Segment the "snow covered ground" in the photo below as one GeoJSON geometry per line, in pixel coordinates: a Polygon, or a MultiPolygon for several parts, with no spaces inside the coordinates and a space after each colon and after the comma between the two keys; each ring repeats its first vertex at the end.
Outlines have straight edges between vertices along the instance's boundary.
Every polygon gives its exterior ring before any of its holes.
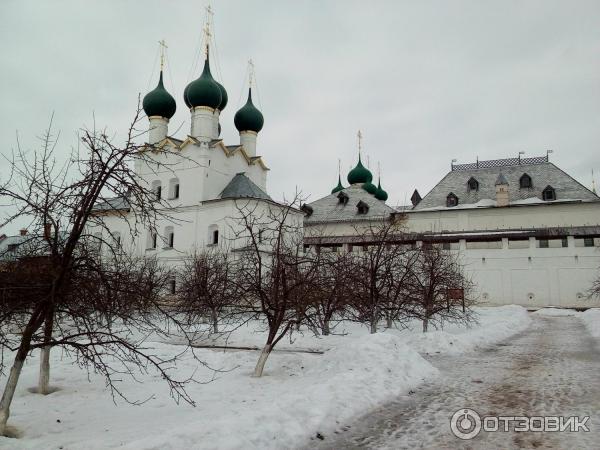
{"type": "Polygon", "coordinates": [[[577,316],[584,324],[589,333],[595,338],[600,339],[600,308],[591,308],[583,312],[580,312],[570,309],[548,308],[544,308],[535,312],[534,314],[549,316],[577,316]]]}
{"type": "MultiPolygon", "coordinates": [[[[70,358],[59,351],[52,352],[52,384],[61,389],[45,397],[29,393],[28,388],[35,385],[38,367],[37,354],[27,361],[11,410],[10,422],[23,436],[18,439],[0,438],[0,449],[98,449],[113,448],[138,449],[174,449],[289,448],[300,447],[318,432],[329,433],[345,422],[436,376],[438,371],[418,353],[462,354],[506,338],[525,329],[530,321],[525,309],[517,306],[477,309],[479,323],[467,329],[456,325],[447,325],[444,330],[420,333],[420,324],[414,322],[412,330],[386,330],[370,336],[367,329],[356,324],[342,323],[334,332],[344,334],[317,338],[306,332],[295,339],[278,344],[279,350],[270,356],[263,378],[258,379],[250,377],[258,356],[256,351],[218,351],[199,348],[199,356],[211,367],[226,371],[215,373],[189,357],[179,362],[176,370],[183,375],[196,371],[196,376],[211,383],[191,385],[188,390],[198,405],[175,404],[169,396],[167,386],[155,375],[139,375],[140,384],[124,378],[120,387],[131,400],[152,399],[140,406],[132,406],[117,398],[114,403],[101,377],[92,374],[89,380],[70,358]],[[321,350],[323,355],[288,351],[300,349],[321,350]]],[[[255,322],[235,330],[228,340],[229,345],[262,346],[266,337],[255,322]]],[[[170,355],[181,350],[181,346],[156,342],[151,345],[159,354],[170,355]]],[[[6,378],[0,378],[3,387],[6,378]]]]}

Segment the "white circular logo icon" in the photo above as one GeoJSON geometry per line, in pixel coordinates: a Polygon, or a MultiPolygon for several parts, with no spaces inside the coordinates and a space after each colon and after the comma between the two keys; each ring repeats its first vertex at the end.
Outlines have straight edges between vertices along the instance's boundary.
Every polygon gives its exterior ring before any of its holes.
{"type": "Polygon", "coordinates": [[[464,440],[472,439],[480,433],[482,426],[481,416],[474,410],[466,408],[467,409],[461,409],[455,412],[451,419],[450,427],[453,434],[457,437],[464,440]]]}

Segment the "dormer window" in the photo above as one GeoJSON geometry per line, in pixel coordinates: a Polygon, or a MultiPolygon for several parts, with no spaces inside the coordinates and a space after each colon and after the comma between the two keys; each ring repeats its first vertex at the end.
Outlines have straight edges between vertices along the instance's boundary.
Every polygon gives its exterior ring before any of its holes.
{"type": "Polygon", "coordinates": [[[531,188],[532,186],[532,180],[530,176],[528,174],[524,173],[520,178],[519,182],[520,188],[524,189],[525,188],[531,188]]]}
{"type": "Polygon", "coordinates": [[[470,191],[478,191],[479,185],[478,181],[473,177],[471,177],[467,183],[469,192],[470,191]]]}
{"type": "Polygon", "coordinates": [[[446,201],[446,206],[449,207],[454,207],[458,205],[459,201],[458,197],[453,193],[452,192],[448,194],[446,201]]]}
{"type": "Polygon", "coordinates": [[[307,204],[303,204],[300,209],[304,212],[306,217],[310,217],[313,213],[313,208],[307,204]]]}
{"type": "Polygon", "coordinates": [[[364,202],[362,200],[358,202],[356,206],[358,211],[358,214],[366,215],[368,213],[369,209],[369,205],[364,202]]]}
{"type": "Polygon", "coordinates": [[[349,199],[349,197],[345,192],[341,191],[340,191],[337,196],[338,200],[338,203],[345,205],[348,203],[349,199]]]}
{"type": "Polygon", "coordinates": [[[545,201],[552,201],[556,200],[556,193],[554,188],[549,185],[543,190],[542,195],[542,199],[545,201]]]}

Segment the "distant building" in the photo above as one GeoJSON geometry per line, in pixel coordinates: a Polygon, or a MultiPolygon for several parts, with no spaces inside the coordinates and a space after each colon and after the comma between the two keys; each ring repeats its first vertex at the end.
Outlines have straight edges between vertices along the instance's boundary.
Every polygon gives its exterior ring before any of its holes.
{"type": "Polygon", "coordinates": [[[568,306],[583,307],[598,304],[587,298],[587,291],[600,268],[600,198],[548,160],[547,156],[532,158],[512,158],[456,165],[423,199],[416,190],[410,206],[393,209],[366,190],[365,185],[371,182],[372,175],[362,173],[362,163],[357,166],[362,175],[357,178],[348,176],[350,186],[345,188],[339,183],[333,193],[309,204],[313,212],[305,217],[305,246],[336,251],[360,251],[362,244],[359,229],[370,223],[403,215],[407,231],[399,240],[416,245],[431,242],[460,253],[466,268],[478,287],[480,301],[492,304],[520,304],[526,306],[568,306]],[[359,211],[358,202],[368,204],[368,210],[359,211]],[[339,201],[340,192],[348,197],[344,204],[339,201]]]}

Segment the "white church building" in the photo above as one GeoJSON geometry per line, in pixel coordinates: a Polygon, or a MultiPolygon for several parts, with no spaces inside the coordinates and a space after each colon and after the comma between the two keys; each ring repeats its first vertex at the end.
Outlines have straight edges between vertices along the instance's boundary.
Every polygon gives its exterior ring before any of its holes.
{"type": "Polygon", "coordinates": [[[600,259],[600,197],[550,162],[546,156],[530,158],[512,158],[463,164],[452,164],[451,169],[428,194],[421,198],[416,189],[411,200],[413,205],[395,209],[385,204],[386,192],[372,184],[372,173],[360,163],[348,174],[349,187],[343,187],[340,180],[331,194],[309,204],[305,216],[305,245],[331,251],[360,251],[363,244],[357,231],[362,226],[396,217],[403,218],[406,229],[401,242],[419,245],[423,242],[432,242],[459,253],[466,270],[477,286],[477,296],[480,302],[492,304],[518,304],[530,307],[553,306],[585,307],[598,306],[598,301],[589,299],[587,293],[593,280],[599,275],[600,259]]]}
{"type": "Polygon", "coordinates": [[[131,224],[138,219],[126,198],[115,198],[99,203],[94,214],[101,217],[103,226],[93,231],[101,240],[111,239],[127,251],[138,256],[156,256],[163,262],[173,266],[179,264],[194,251],[212,248],[231,251],[247,245],[248,237],[240,220],[241,216],[251,211],[254,216],[265,217],[279,214],[284,207],[290,213],[287,221],[296,223],[302,228],[302,212],[274,201],[267,193],[267,178],[269,170],[262,156],[257,153],[257,139],[264,123],[263,115],[253,103],[251,75],[247,101],[235,114],[234,121],[240,137],[240,142],[227,146],[219,136],[221,131],[220,114],[227,105],[228,97],[225,88],[213,78],[210,68],[208,43],[206,47],[204,67],[200,76],[188,84],[184,91],[184,101],[190,112],[191,127],[185,139],[178,139],[168,134],[169,120],[174,116],[177,105],[175,99],[168,93],[163,84],[162,63],[157,87],[143,98],[143,108],[149,121],[148,141],[143,150],[147,157],[136,161],[134,169],[140,183],[153,191],[158,212],[156,223],[148,226],[137,223],[137,232],[132,241],[131,224]]]}

